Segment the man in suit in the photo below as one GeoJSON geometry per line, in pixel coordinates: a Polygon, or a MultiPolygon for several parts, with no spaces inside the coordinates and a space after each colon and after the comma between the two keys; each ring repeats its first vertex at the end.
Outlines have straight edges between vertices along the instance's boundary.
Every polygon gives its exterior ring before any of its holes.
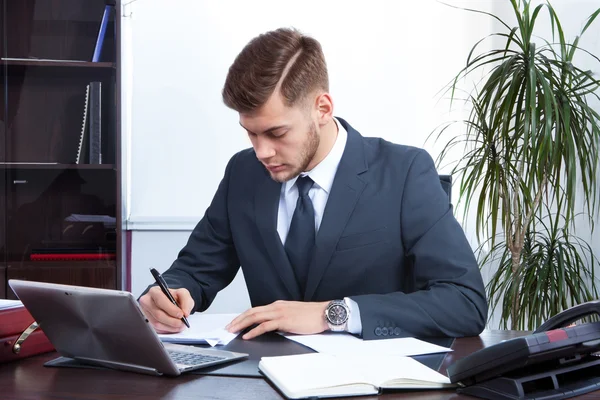
{"type": "Polygon", "coordinates": [[[369,339],[406,336],[466,336],[479,334],[485,326],[487,306],[482,279],[474,255],[444,193],[431,157],[420,149],[390,143],[382,139],[362,137],[345,119],[333,117],[333,100],[328,91],[328,74],[320,43],[292,29],[280,29],[260,35],[248,43],[231,66],[222,92],[225,104],[238,112],[240,125],[246,130],[253,147],[233,155],[210,206],[174,262],[164,276],[181,308],[170,303],[157,287],[152,287],[139,299],[142,308],[158,332],[175,332],[184,329],[180,316],[207,309],[219,291],[232,281],[241,265],[253,307],[234,319],[227,328],[235,332],[250,328],[243,336],[246,340],[272,330],[311,335],[328,330],[347,331],[369,339]]]}

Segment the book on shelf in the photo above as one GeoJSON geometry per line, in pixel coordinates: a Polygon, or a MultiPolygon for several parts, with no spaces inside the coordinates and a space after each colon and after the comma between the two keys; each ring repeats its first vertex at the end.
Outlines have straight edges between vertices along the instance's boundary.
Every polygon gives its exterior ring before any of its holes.
{"type": "Polygon", "coordinates": [[[92,58],[92,62],[99,62],[101,57],[102,51],[103,46],[109,19],[111,11],[114,6],[107,2],[103,14],[99,30],[94,51],[92,58]]]}
{"type": "Polygon", "coordinates": [[[101,104],[102,98],[101,89],[102,85],[101,82],[91,82],[86,86],[81,129],[75,160],[75,164],[102,164],[102,158],[101,149],[102,137],[101,132],[102,126],[101,122],[102,114],[102,109],[101,104]]]}
{"type": "Polygon", "coordinates": [[[263,357],[259,363],[259,371],[264,375],[289,399],[376,395],[387,389],[442,389],[456,387],[450,383],[449,378],[409,357],[397,356],[365,355],[334,355],[322,353],[305,354],[286,356],[263,357]]]}
{"type": "Polygon", "coordinates": [[[90,86],[89,83],[86,87],[86,91],[85,95],[84,104],[83,118],[79,141],[76,158],[76,164],[81,164],[86,156],[86,152],[84,151],[86,148],[86,136],[85,134],[87,125],[87,121],[89,98],[89,94],[90,86]]]}
{"type": "Polygon", "coordinates": [[[102,131],[101,120],[102,113],[101,104],[101,90],[102,86],[101,82],[91,82],[89,92],[89,158],[88,162],[91,164],[102,164],[101,143],[101,129],[102,131]]]}
{"type": "Polygon", "coordinates": [[[93,261],[112,260],[116,260],[116,253],[51,253],[43,254],[45,253],[36,254],[32,253],[30,256],[30,261],[93,261]]]}
{"type": "Polygon", "coordinates": [[[115,254],[115,249],[101,246],[91,247],[66,247],[44,248],[35,248],[31,250],[31,254],[115,254]]]}
{"type": "Polygon", "coordinates": [[[106,260],[116,260],[116,249],[99,246],[91,246],[89,247],[64,247],[36,248],[31,250],[30,257],[30,261],[83,261],[106,260]]]}

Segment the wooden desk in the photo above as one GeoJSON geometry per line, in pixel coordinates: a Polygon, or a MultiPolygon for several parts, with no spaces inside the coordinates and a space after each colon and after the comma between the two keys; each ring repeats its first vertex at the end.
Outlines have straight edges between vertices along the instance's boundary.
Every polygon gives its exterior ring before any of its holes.
{"type": "MultiPolygon", "coordinates": [[[[0,398],[7,400],[65,399],[74,400],[108,399],[113,400],[130,399],[134,400],[153,399],[225,399],[229,400],[238,399],[282,399],[281,395],[264,379],[197,375],[183,375],[175,378],[155,377],[121,371],[42,367],[44,362],[57,357],[57,353],[50,353],[0,366],[0,398]]],[[[499,331],[486,331],[478,337],[457,339],[453,346],[454,351],[446,356],[439,372],[445,373],[447,366],[456,360],[476,350],[507,339],[523,335],[525,332],[499,331]]],[[[433,400],[446,399],[475,398],[456,394],[453,390],[437,391],[417,391],[419,392],[400,391],[376,397],[359,397],[359,399],[384,399],[409,398],[433,400]]],[[[600,391],[579,397],[582,399],[600,399],[600,391]]]]}

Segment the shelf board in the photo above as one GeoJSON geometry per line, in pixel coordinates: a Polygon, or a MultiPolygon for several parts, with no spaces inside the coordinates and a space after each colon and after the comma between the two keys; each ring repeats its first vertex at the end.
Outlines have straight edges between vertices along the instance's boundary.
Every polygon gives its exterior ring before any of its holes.
{"type": "Polygon", "coordinates": [[[111,69],[115,68],[115,63],[111,62],[97,62],[75,61],[62,61],[40,60],[26,60],[0,60],[0,65],[30,67],[48,67],[61,68],[65,67],[70,68],[86,68],[107,69],[111,69]]]}
{"type": "Polygon", "coordinates": [[[58,169],[62,170],[67,169],[90,170],[110,170],[116,168],[114,164],[57,164],[35,163],[16,163],[4,164],[0,162],[0,169],[58,169]]]}
{"type": "Polygon", "coordinates": [[[7,269],[13,271],[17,269],[28,268],[39,268],[43,267],[50,268],[93,268],[114,268],[116,264],[116,260],[76,260],[54,261],[33,261],[29,260],[19,261],[9,259],[6,262],[7,269]]]}

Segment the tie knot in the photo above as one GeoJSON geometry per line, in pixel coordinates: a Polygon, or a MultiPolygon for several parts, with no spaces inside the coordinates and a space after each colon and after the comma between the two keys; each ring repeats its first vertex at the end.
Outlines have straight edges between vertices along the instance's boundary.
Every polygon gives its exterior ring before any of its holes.
{"type": "Polygon", "coordinates": [[[309,191],[315,182],[307,175],[305,176],[301,176],[297,179],[296,184],[298,188],[299,194],[299,196],[304,197],[302,196],[307,196],[309,191]]]}

